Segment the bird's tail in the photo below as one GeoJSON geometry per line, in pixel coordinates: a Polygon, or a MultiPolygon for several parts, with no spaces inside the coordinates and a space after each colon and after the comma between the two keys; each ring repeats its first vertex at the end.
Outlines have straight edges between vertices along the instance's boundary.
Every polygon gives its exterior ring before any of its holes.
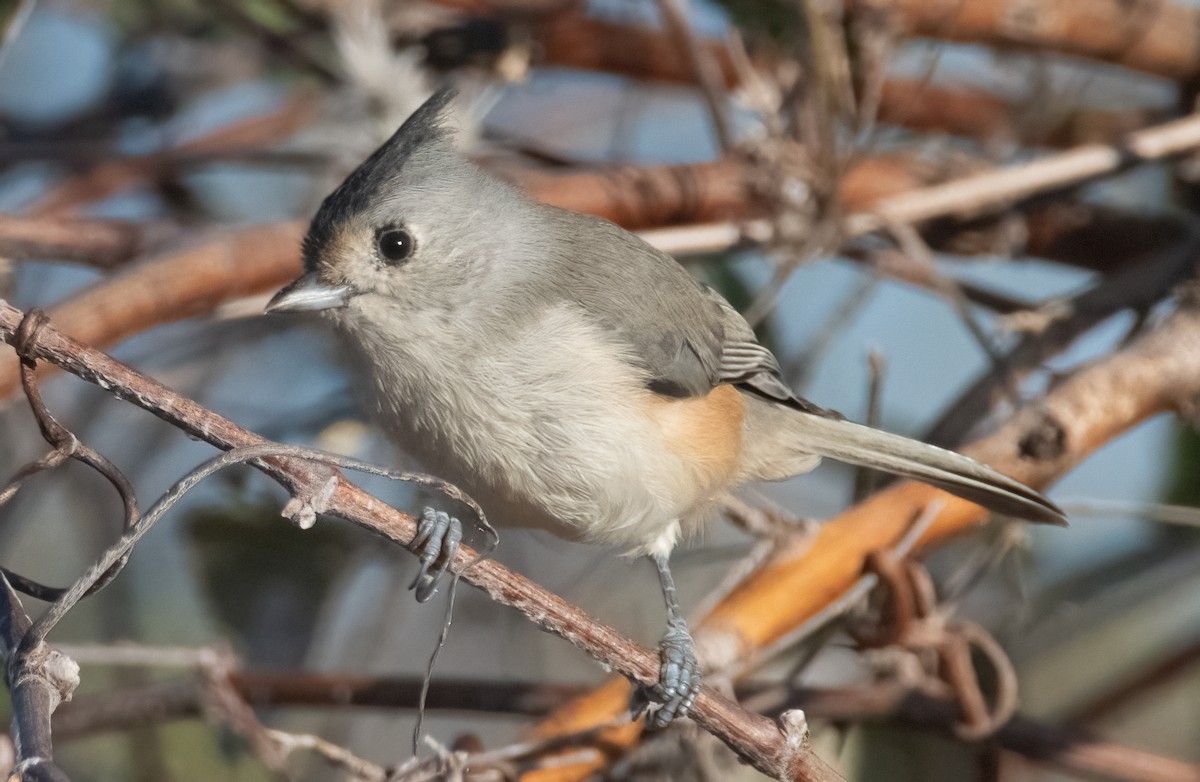
{"type": "MultiPolygon", "coordinates": [[[[843,420],[773,406],[785,416],[771,415],[780,426],[773,438],[777,445],[785,436],[791,446],[804,453],[884,471],[928,483],[996,512],[1033,521],[1062,525],[1066,524],[1065,514],[1058,507],[1034,490],[963,455],[907,438],[843,420]]],[[[796,461],[811,470],[812,463],[805,464],[801,458],[796,461]]]]}

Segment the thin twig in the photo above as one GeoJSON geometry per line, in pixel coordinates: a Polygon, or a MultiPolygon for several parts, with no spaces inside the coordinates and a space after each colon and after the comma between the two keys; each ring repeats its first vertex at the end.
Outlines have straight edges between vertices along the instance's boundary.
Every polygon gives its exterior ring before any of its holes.
{"type": "Polygon", "coordinates": [[[685,53],[689,64],[696,77],[708,109],[718,147],[723,152],[728,152],[732,149],[734,142],[728,116],[727,99],[724,89],[724,80],[717,63],[703,52],[689,21],[684,0],[656,0],[659,9],[666,27],[677,44],[685,53]]]}
{"type": "Polygon", "coordinates": [[[861,213],[847,218],[845,226],[848,235],[854,236],[898,224],[917,224],[939,217],[972,218],[1036,195],[1066,188],[1103,176],[1114,174],[1138,164],[1158,160],[1200,148],[1200,115],[1192,115],[1150,128],[1131,133],[1119,144],[1090,144],[1014,166],[980,173],[880,200],[868,213],[861,213]]]}
{"type": "MultiPolygon", "coordinates": [[[[1080,336],[1115,313],[1127,308],[1148,309],[1197,268],[1200,243],[1195,238],[1141,263],[1132,265],[1070,299],[1052,302],[1044,307],[1047,316],[1041,329],[1024,337],[1003,356],[1003,365],[1017,381],[1041,366],[1046,359],[1070,345],[1080,336]]],[[[990,370],[946,408],[924,437],[928,442],[944,446],[957,444],[988,412],[1003,394],[1002,377],[990,370]]]]}
{"type": "Polygon", "coordinates": [[[0,215],[0,255],[20,260],[70,261],[104,269],[112,269],[143,253],[162,247],[178,232],[176,227],[151,223],[116,220],[0,215]]]}
{"type": "Polygon", "coordinates": [[[285,758],[289,756],[298,749],[305,749],[316,753],[335,766],[359,779],[369,782],[386,782],[391,777],[386,769],[363,759],[355,755],[345,748],[311,734],[295,734],[273,729],[265,729],[265,735],[277,744],[285,758]]]}
{"type": "MultiPolygon", "coordinates": [[[[863,423],[874,428],[881,428],[882,389],[886,363],[884,355],[876,350],[871,350],[867,355],[868,379],[867,407],[863,423]]],[[[859,467],[855,471],[852,498],[854,502],[860,501],[874,490],[878,484],[879,478],[878,472],[859,467]]]]}

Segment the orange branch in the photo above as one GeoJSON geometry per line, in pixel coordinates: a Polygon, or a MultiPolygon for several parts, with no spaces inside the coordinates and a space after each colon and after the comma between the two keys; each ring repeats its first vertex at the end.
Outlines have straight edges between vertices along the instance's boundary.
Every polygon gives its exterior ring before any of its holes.
{"type": "MultiPolygon", "coordinates": [[[[534,34],[540,45],[538,60],[544,64],[616,73],[636,78],[679,83],[693,84],[696,80],[695,70],[690,66],[686,50],[671,36],[650,27],[615,24],[585,17],[577,13],[561,13],[545,17],[535,25],[534,34]]],[[[728,49],[721,41],[701,37],[697,42],[700,53],[714,64],[722,87],[731,88],[737,85],[739,79],[728,49]]]]}
{"type": "MultiPolygon", "coordinates": [[[[571,210],[605,217],[631,230],[653,227],[742,219],[767,213],[769,199],[758,188],[753,167],[734,157],[715,162],[684,165],[643,166],[629,165],[558,171],[525,169],[498,173],[515,182],[540,201],[571,210]]],[[[866,210],[878,200],[944,179],[946,171],[904,155],[882,155],[863,160],[848,171],[841,182],[840,199],[843,210],[850,212],[866,210]]]]}
{"type": "Polygon", "coordinates": [[[0,256],[22,260],[72,261],[104,269],[116,267],[154,247],[172,231],[164,227],[131,221],[0,215],[0,256]]]}
{"type": "MultiPolygon", "coordinates": [[[[245,229],[194,249],[151,262],[128,267],[122,273],[81,292],[49,309],[57,327],[77,340],[93,345],[110,345],[155,326],[208,313],[224,302],[279,287],[300,272],[299,243],[307,226],[300,223],[282,223],[245,229]]],[[[19,386],[18,361],[0,361],[0,398],[5,398],[19,386]]]]}
{"type": "Polygon", "coordinates": [[[1120,65],[1135,70],[1175,80],[1191,79],[1200,73],[1200,9],[1167,0],[1073,0],[1069,2],[1031,2],[1024,0],[846,0],[849,6],[886,10],[905,34],[1006,48],[1046,50],[1120,65]]]}
{"type": "Polygon", "coordinates": [[[1136,130],[1166,119],[1166,111],[1147,108],[1120,110],[1081,109],[1040,112],[1035,120],[1024,122],[1021,118],[1030,109],[979,89],[938,86],[923,81],[897,78],[884,81],[880,95],[879,120],[883,123],[900,126],[918,132],[943,133],[986,141],[997,138],[1019,141],[1028,145],[1061,148],[1088,143],[1111,143],[1136,130]]]}

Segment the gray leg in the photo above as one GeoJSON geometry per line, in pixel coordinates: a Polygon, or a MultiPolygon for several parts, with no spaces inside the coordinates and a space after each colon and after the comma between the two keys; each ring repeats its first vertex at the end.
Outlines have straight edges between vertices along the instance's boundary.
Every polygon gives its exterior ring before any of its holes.
{"type": "Polygon", "coordinates": [[[685,619],[678,603],[675,586],[669,567],[668,558],[663,555],[651,555],[658,570],[667,613],[667,631],[659,646],[661,660],[659,683],[649,690],[650,697],[662,705],[649,719],[650,727],[663,728],[674,720],[687,716],[701,687],[701,676],[700,667],[694,651],[693,642],[685,619]]]}
{"type": "Polygon", "coordinates": [[[409,588],[415,590],[417,601],[425,603],[436,593],[439,579],[448,569],[456,553],[463,534],[459,520],[445,513],[426,507],[422,514],[417,533],[409,548],[419,555],[420,570],[409,588]]]}

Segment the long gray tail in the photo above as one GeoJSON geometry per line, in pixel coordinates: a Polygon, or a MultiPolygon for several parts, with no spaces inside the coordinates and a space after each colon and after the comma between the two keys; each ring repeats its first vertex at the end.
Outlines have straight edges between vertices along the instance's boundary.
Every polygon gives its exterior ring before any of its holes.
{"type": "Polygon", "coordinates": [[[851,422],[793,411],[788,418],[788,435],[796,437],[798,445],[805,451],[851,464],[880,470],[925,482],[997,512],[1033,521],[1062,525],[1067,523],[1064,512],[1039,493],[965,456],[934,446],[851,422]]]}

